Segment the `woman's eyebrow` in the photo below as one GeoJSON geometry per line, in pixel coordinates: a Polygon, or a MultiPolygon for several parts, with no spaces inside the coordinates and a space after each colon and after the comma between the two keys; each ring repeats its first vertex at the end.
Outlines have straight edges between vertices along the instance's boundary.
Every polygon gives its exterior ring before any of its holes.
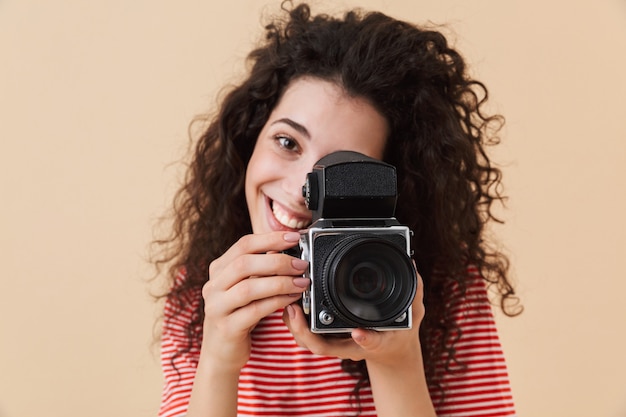
{"type": "Polygon", "coordinates": [[[283,123],[288,125],[297,131],[301,134],[307,139],[311,138],[310,132],[308,131],[306,127],[288,118],[281,118],[271,123],[271,125],[280,124],[278,123],[283,123]]]}

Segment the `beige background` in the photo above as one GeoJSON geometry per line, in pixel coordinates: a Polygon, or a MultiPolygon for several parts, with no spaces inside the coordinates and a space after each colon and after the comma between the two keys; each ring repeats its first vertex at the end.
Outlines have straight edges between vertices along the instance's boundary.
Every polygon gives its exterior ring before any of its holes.
{"type": "MultiPolygon", "coordinates": [[[[153,324],[160,310],[150,298],[146,280],[152,273],[145,260],[154,222],[169,202],[181,170],[174,163],[185,151],[187,124],[195,114],[211,107],[215,91],[242,70],[242,58],[260,32],[260,14],[276,11],[278,0],[183,1],[113,0],[1,0],[0,13],[0,417],[155,416],[161,387],[158,351],[152,344],[153,324]]],[[[520,318],[498,318],[520,416],[626,416],[625,276],[622,265],[626,256],[626,104],[626,3],[622,0],[575,1],[513,0],[427,0],[415,1],[353,0],[334,2],[334,9],[356,4],[417,22],[445,23],[473,66],[473,73],[490,86],[493,108],[508,117],[504,144],[494,155],[504,166],[508,203],[505,226],[496,230],[514,263],[514,273],[526,310],[520,318]]]]}

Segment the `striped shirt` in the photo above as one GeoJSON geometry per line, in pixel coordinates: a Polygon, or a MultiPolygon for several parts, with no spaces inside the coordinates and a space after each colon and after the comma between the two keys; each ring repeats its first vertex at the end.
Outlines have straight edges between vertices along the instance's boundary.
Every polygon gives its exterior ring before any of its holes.
{"type": "MultiPolygon", "coordinates": [[[[252,347],[250,359],[241,371],[238,394],[238,416],[302,416],[313,417],[376,416],[373,396],[369,386],[360,388],[358,403],[352,394],[359,378],[342,371],[340,359],[316,355],[297,345],[282,319],[282,311],[277,311],[261,321],[252,333],[252,347]]],[[[506,366],[484,282],[475,269],[469,269],[472,280],[462,304],[452,306],[455,318],[463,335],[455,346],[457,362],[443,376],[440,389],[433,389],[431,395],[438,416],[477,417],[514,416],[515,412],[506,366]]],[[[162,343],[162,364],[165,381],[159,417],[183,416],[186,412],[201,347],[194,343],[186,353],[175,355],[186,342],[186,329],[196,308],[202,300],[199,290],[186,304],[187,308],[175,315],[170,303],[166,303],[162,343]]],[[[445,356],[438,365],[444,367],[445,356]]]]}

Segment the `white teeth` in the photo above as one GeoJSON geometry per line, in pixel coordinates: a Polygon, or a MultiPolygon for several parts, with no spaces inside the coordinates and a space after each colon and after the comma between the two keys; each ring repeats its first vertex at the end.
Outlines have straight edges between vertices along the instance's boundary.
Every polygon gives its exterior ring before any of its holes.
{"type": "Polygon", "coordinates": [[[281,224],[292,229],[301,229],[307,226],[308,222],[307,220],[299,220],[295,218],[289,216],[289,215],[280,205],[276,204],[272,204],[272,210],[275,217],[281,224]]]}

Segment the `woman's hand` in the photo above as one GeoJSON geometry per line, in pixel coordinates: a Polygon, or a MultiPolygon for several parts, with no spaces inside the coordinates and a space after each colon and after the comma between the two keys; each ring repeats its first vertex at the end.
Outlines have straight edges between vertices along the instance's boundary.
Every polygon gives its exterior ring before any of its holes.
{"type": "Polygon", "coordinates": [[[272,232],[266,234],[246,235],[227,250],[224,254],[209,265],[209,279],[202,291],[205,307],[205,316],[203,326],[203,341],[187,413],[187,417],[206,416],[236,416],[239,372],[249,358],[251,347],[251,331],[262,318],[298,299],[309,284],[309,279],[301,277],[309,263],[280,252],[297,244],[300,234],[291,232],[272,232]]]}
{"type": "Polygon", "coordinates": [[[309,284],[309,279],[301,277],[309,263],[280,252],[298,244],[299,233],[287,232],[272,232],[267,234],[249,235],[244,236],[219,258],[211,263],[209,269],[209,280],[204,286],[202,291],[205,307],[204,331],[201,358],[224,370],[239,371],[249,359],[251,342],[250,332],[262,318],[298,299],[309,284]]]}
{"type": "Polygon", "coordinates": [[[408,330],[378,331],[359,329],[352,330],[351,338],[342,339],[325,337],[311,333],[302,309],[293,303],[284,310],[283,318],[299,345],[317,354],[355,360],[365,360],[377,413],[380,417],[397,416],[422,416],[435,417],[435,412],[427,385],[419,336],[419,327],[424,316],[422,279],[418,276],[418,287],[412,307],[412,328],[408,330]]]}

